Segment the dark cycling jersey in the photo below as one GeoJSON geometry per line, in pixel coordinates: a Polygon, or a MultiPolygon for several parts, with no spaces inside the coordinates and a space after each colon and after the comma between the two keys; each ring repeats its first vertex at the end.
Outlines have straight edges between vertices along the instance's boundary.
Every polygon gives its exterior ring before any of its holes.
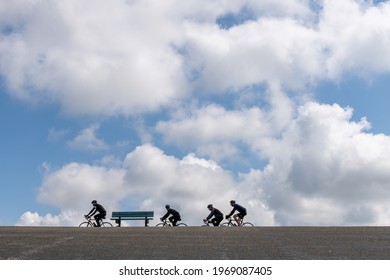
{"type": "Polygon", "coordinates": [[[242,216],[248,215],[247,214],[246,208],[243,207],[243,206],[236,204],[234,204],[233,208],[229,215],[226,216],[229,217],[237,210],[242,216]]]}
{"type": "Polygon", "coordinates": [[[171,208],[167,210],[167,213],[161,218],[164,220],[170,215],[172,215],[175,219],[180,220],[181,220],[181,218],[179,212],[178,212],[174,209],[171,208]]]}
{"type": "Polygon", "coordinates": [[[102,205],[98,204],[97,203],[87,215],[89,216],[93,215],[97,212],[98,212],[104,216],[106,215],[106,211],[102,205]]]}
{"type": "Polygon", "coordinates": [[[223,213],[219,210],[215,208],[212,209],[210,213],[206,219],[208,220],[212,217],[215,216],[215,218],[218,218],[223,217],[223,213]]]}

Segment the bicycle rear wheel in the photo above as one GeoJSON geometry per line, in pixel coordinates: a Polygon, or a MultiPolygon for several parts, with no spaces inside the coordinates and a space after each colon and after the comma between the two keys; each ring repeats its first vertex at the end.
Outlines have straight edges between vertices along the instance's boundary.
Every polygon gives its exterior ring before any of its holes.
{"type": "Polygon", "coordinates": [[[233,226],[232,223],[227,222],[223,222],[225,223],[220,224],[220,226],[225,227],[233,226]]]}
{"type": "Polygon", "coordinates": [[[103,222],[101,226],[102,227],[113,227],[113,225],[111,223],[107,222],[103,222]]]}
{"type": "Polygon", "coordinates": [[[188,226],[184,223],[180,223],[178,224],[176,225],[178,226],[188,226]]]}
{"type": "Polygon", "coordinates": [[[255,227],[254,226],[253,224],[249,222],[246,222],[241,225],[244,226],[249,227],[247,226],[251,227],[255,227]]]}
{"type": "Polygon", "coordinates": [[[92,224],[88,222],[83,222],[78,226],[81,227],[92,227],[92,224]]]}

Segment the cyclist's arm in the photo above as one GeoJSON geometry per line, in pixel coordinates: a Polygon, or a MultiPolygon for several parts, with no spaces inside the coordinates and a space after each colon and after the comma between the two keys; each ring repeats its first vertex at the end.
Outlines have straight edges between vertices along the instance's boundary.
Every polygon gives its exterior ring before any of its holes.
{"type": "Polygon", "coordinates": [[[209,215],[207,216],[206,220],[208,220],[214,215],[214,211],[215,210],[211,211],[209,215]]]}
{"type": "Polygon", "coordinates": [[[170,213],[168,212],[162,217],[160,218],[163,220],[164,220],[168,217],[170,213]]]}
{"type": "Polygon", "coordinates": [[[96,212],[96,207],[92,208],[91,210],[87,215],[87,216],[91,216],[95,214],[96,212]]]}
{"type": "Polygon", "coordinates": [[[234,213],[236,209],[234,207],[231,212],[226,216],[227,218],[231,217],[234,213]]]}

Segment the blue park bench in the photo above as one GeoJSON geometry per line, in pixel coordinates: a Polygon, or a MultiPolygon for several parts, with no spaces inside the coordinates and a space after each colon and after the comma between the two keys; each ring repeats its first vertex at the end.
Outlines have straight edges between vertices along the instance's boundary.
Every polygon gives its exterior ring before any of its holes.
{"type": "Polygon", "coordinates": [[[145,227],[147,227],[150,219],[151,220],[152,220],[154,216],[154,211],[114,211],[116,212],[112,212],[112,215],[111,220],[115,220],[119,228],[121,225],[121,221],[124,220],[144,220],[145,222],[145,227]]]}

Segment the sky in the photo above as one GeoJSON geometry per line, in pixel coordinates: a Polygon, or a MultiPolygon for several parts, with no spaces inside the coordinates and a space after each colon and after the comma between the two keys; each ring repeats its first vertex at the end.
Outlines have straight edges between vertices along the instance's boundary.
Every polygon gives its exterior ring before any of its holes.
{"type": "Polygon", "coordinates": [[[229,201],[233,199],[248,209],[247,220],[259,226],[322,225],[390,225],[390,130],[388,105],[390,100],[390,2],[366,0],[212,0],[113,0],[58,1],[52,0],[0,0],[0,11],[0,226],[74,226],[79,224],[92,207],[90,202],[96,198],[109,212],[123,210],[155,210],[154,225],[165,212],[164,205],[169,204],[181,213],[183,222],[198,226],[209,213],[206,206],[211,203],[227,215],[231,209],[229,201]]]}

